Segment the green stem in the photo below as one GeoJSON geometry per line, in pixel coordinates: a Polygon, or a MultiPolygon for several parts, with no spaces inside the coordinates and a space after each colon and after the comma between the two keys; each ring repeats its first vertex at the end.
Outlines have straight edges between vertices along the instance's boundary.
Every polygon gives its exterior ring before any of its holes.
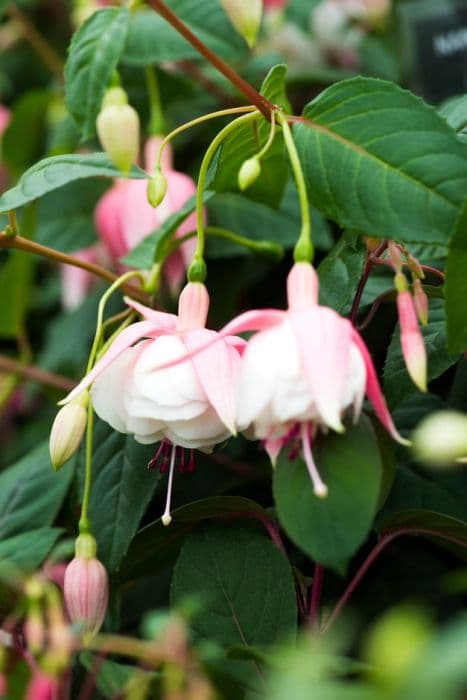
{"type": "Polygon", "coordinates": [[[238,118],[230,123],[220,131],[210,144],[205,154],[201,164],[198,180],[196,199],[197,241],[197,245],[193,259],[188,271],[188,278],[190,282],[203,282],[206,276],[206,268],[204,260],[204,253],[205,241],[203,215],[203,196],[206,179],[209,167],[213,158],[219,147],[228,135],[243,125],[263,117],[259,112],[256,111],[238,118]]]}
{"type": "Polygon", "coordinates": [[[286,116],[278,112],[278,120],[282,127],[285,144],[296,183],[300,206],[302,223],[300,235],[294,249],[294,258],[295,262],[311,262],[313,258],[313,247],[311,235],[311,220],[305,180],[300,160],[286,116]]]}
{"type": "Polygon", "coordinates": [[[276,129],[276,113],[274,110],[271,114],[271,118],[270,131],[267,140],[262,148],[258,153],[256,157],[260,159],[265,155],[271,146],[274,140],[276,129]]]}
{"type": "Polygon", "coordinates": [[[161,160],[163,151],[168,143],[181,133],[197,125],[218,117],[229,116],[237,114],[242,114],[255,111],[257,107],[251,106],[241,106],[243,107],[232,108],[221,110],[203,115],[187,122],[178,127],[169,133],[163,140],[159,150],[157,166],[160,168],[161,160]]]}
{"type": "Polygon", "coordinates": [[[149,98],[150,112],[150,117],[148,129],[150,136],[161,134],[165,132],[166,126],[162,108],[159,85],[156,71],[151,65],[145,68],[146,83],[149,98]]]}
{"type": "MultiPolygon", "coordinates": [[[[250,250],[254,253],[278,259],[282,258],[284,253],[283,247],[275,242],[266,240],[254,241],[246,237],[223,228],[212,226],[208,226],[204,230],[205,235],[212,236],[223,239],[250,250]]],[[[170,255],[177,250],[184,243],[197,235],[197,231],[190,231],[182,236],[171,241],[162,253],[158,259],[160,265],[170,255]]]]}
{"type": "Polygon", "coordinates": [[[92,455],[93,437],[94,415],[92,404],[90,401],[88,406],[85,454],[85,471],[83,497],[81,512],[81,516],[79,522],[79,534],[91,534],[91,527],[88,515],[88,508],[91,490],[92,470],[92,455]]]}
{"type": "Polygon", "coordinates": [[[124,284],[130,277],[139,276],[144,283],[144,276],[141,271],[132,270],[118,278],[102,296],[99,303],[97,316],[96,331],[87,366],[86,373],[87,375],[89,373],[93,366],[101,340],[103,324],[103,317],[106,303],[114,291],[124,284]]]}

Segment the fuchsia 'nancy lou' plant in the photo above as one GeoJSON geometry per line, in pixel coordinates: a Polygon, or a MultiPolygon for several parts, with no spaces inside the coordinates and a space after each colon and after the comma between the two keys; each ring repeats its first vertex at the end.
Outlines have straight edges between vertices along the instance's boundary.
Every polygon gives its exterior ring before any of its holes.
{"type": "MultiPolygon", "coordinates": [[[[408,22],[421,6],[427,34],[440,55],[432,56],[433,81],[453,37],[429,35],[454,8],[425,0],[395,9],[388,0],[156,0],[121,3],[80,0],[39,3],[7,3],[0,14],[1,169],[11,186],[0,197],[0,697],[16,700],[462,700],[467,686],[467,623],[465,618],[467,345],[466,306],[467,167],[465,94],[435,108],[396,83],[406,72],[396,51],[400,16],[408,22]]],[[[442,85],[432,83],[433,95],[456,83],[445,62],[442,85]]]]}

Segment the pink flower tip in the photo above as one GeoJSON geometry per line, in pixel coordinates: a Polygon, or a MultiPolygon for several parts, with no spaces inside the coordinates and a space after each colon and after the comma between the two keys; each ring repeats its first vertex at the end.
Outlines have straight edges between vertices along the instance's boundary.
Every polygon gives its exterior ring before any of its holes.
{"type": "MultiPolygon", "coordinates": [[[[80,538],[92,537],[84,535],[77,539],[77,555],[68,565],[65,573],[64,586],[64,595],[68,613],[72,622],[80,625],[87,639],[92,638],[99,630],[102,625],[107,610],[108,598],[108,577],[105,567],[95,556],[86,556],[86,547],[81,549],[79,545],[80,538]]],[[[87,554],[93,554],[91,549],[87,554]]]]}
{"type": "Polygon", "coordinates": [[[397,303],[400,327],[400,340],[403,357],[409,374],[413,382],[420,390],[425,392],[427,389],[427,359],[424,341],[418,322],[413,298],[409,290],[399,292],[397,299],[397,303]]]}
{"type": "Polygon", "coordinates": [[[178,324],[177,329],[180,331],[185,331],[205,328],[209,307],[209,295],[204,284],[197,282],[189,282],[182,291],[179,298],[178,317],[178,324]]]}
{"type": "Polygon", "coordinates": [[[289,273],[287,280],[287,294],[289,309],[295,311],[299,311],[307,309],[318,304],[319,280],[318,276],[312,265],[306,262],[299,262],[294,264],[289,273]]]}

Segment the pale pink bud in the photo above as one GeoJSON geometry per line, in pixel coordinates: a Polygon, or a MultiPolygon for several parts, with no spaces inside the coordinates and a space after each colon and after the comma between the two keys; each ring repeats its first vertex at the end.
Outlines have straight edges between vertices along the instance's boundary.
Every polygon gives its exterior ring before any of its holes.
{"type": "Polygon", "coordinates": [[[106,570],[102,563],[95,557],[96,545],[94,538],[90,535],[80,535],[76,542],[76,557],[67,565],[64,584],[64,595],[68,613],[72,622],[80,625],[88,639],[95,635],[99,630],[103,622],[106,613],[108,600],[108,578],[106,570]]]}
{"type": "Polygon", "coordinates": [[[182,291],[179,298],[178,319],[177,330],[182,331],[197,329],[205,327],[209,308],[209,296],[206,288],[204,284],[197,282],[189,282],[182,291]]]}
{"type": "Polygon", "coordinates": [[[101,110],[96,121],[96,129],[102,146],[114,164],[124,173],[128,173],[133,163],[137,160],[139,149],[139,117],[135,109],[129,105],[127,96],[123,88],[115,87],[108,90],[104,97],[101,110]]]}
{"type": "Polygon", "coordinates": [[[84,392],[73,401],[67,404],[61,408],[56,417],[52,426],[49,442],[49,448],[51,460],[54,470],[57,471],[74,455],[79,448],[86,428],[87,420],[87,406],[89,399],[88,391],[84,392]]]}
{"type": "Polygon", "coordinates": [[[416,279],[413,286],[414,290],[414,303],[417,316],[422,325],[426,325],[428,323],[429,305],[428,298],[424,290],[420,279],[416,279]]]}
{"type": "Polygon", "coordinates": [[[400,340],[403,357],[409,374],[416,386],[422,391],[427,391],[427,362],[426,351],[423,337],[418,322],[414,302],[409,290],[398,292],[397,301],[398,312],[400,327],[400,340]]]}
{"type": "Polygon", "coordinates": [[[252,185],[257,179],[261,173],[261,165],[259,160],[256,156],[244,161],[238,173],[238,182],[240,190],[244,191],[252,185]]]}
{"type": "Polygon", "coordinates": [[[221,0],[221,5],[238,33],[244,38],[250,47],[254,46],[261,23],[263,4],[263,0],[221,0]]]}
{"type": "Polygon", "coordinates": [[[287,294],[289,310],[298,311],[310,308],[318,303],[319,281],[316,271],[310,263],[302,262],[294,264],[288,275],[287,282],[287,294]]]}
{"type": "Polygon", "coordinates": [[[28,687],[25,700],[58,700],[59,683],[57,678],[47,675],[38,669],[34,672],[28,687]]]}

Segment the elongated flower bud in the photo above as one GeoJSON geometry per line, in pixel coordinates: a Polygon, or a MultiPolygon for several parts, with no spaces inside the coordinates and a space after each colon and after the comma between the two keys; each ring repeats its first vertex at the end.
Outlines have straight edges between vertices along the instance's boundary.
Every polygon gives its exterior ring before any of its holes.
{"type": "Polygon", "coordinates": [[[84,392],[73,401],[61,408],[56,417],[52,426],[49,442],[49,448],[51,460],[54,470],[57,471],[76,453],[81,443],[86,428],[87,418],[87,406],[89,399],[88,391],[84,392]]]}
{"type": "Polygon", "coordinates": [[[244,191],[252,185],[257,179],[261,173],[261,165],[259,160],[257,157],[253,157],[244,161],[238,173],[238,182],[240,190],[244,191]]]}
{"type": "Polygon", "coordinates": [[[427,391],[427,362],[426,351],[423,336],[420,329],[417,318],[413,299],[411,293],[407,290],[398,293],[397,299],[397,303],[400,327],[400,340],[403,357],[409,374],[416,386],[422,391],[427,391]]]}
{"type": "Polygon", "coordinates": [[[96,550],[96,541],[91,535],[80,535],[76,542],[76,556],[68,565],[65,575],[64,588],[64,594],[68,613],[72,621],[82,627],[86,639],[92,638],[99,630],[103,622],[107,608],[108,598],[108,576],[105,568],[95,556],[96,550]]]}
{"type": "Polygon", "coordinates": [[[45,674],[40,669],[34,670],[34,672],[28,687],[25,700],[56,700],[59,687],[59,683],[57,678],[45,674]]]}
{"type": "Polygon", "coordinates": [[[424,290],[420,279],[415,279],[413,284],[414,294],[414,304],[417,316],[421,324],[425,326],[428,322],[429,307],[428,298],[424,290]]]}
{"type": "Polygon", "coordinates": [[[126,175],[137,158],[139,150],[139,117],[135,109],[129,105],[127,96],[123,88],[115,87],[108,90],[104,97],[101,110],[96,121],[96,129],[102,146],[112,161],[126,175]]]}
{"type": "Polygon", "coordinates": [[[413,438],[413,449],[419,459],[434,467],[441,468],[455,467],[457,462],[462,463],[467,455],[467,415],[454,411],[440,411],[432,414],[422,421],[415,431],[413,438]]]}
{"type": "Polygon", "coordinates": [[[257,34],[260,29],[263,6],[263,0],[221,0],[222,6],[236,30],[246,41],[251,48],[255,43],[257,34]]]}
{"type": "Polygon", "coordinates": [[[153,176],[148,180],[147,189],[147,198],[150,205],[155,208],[159,206],[165,197],[167,189],[167,180],[158,167],[155,171],[153,176]]]}

